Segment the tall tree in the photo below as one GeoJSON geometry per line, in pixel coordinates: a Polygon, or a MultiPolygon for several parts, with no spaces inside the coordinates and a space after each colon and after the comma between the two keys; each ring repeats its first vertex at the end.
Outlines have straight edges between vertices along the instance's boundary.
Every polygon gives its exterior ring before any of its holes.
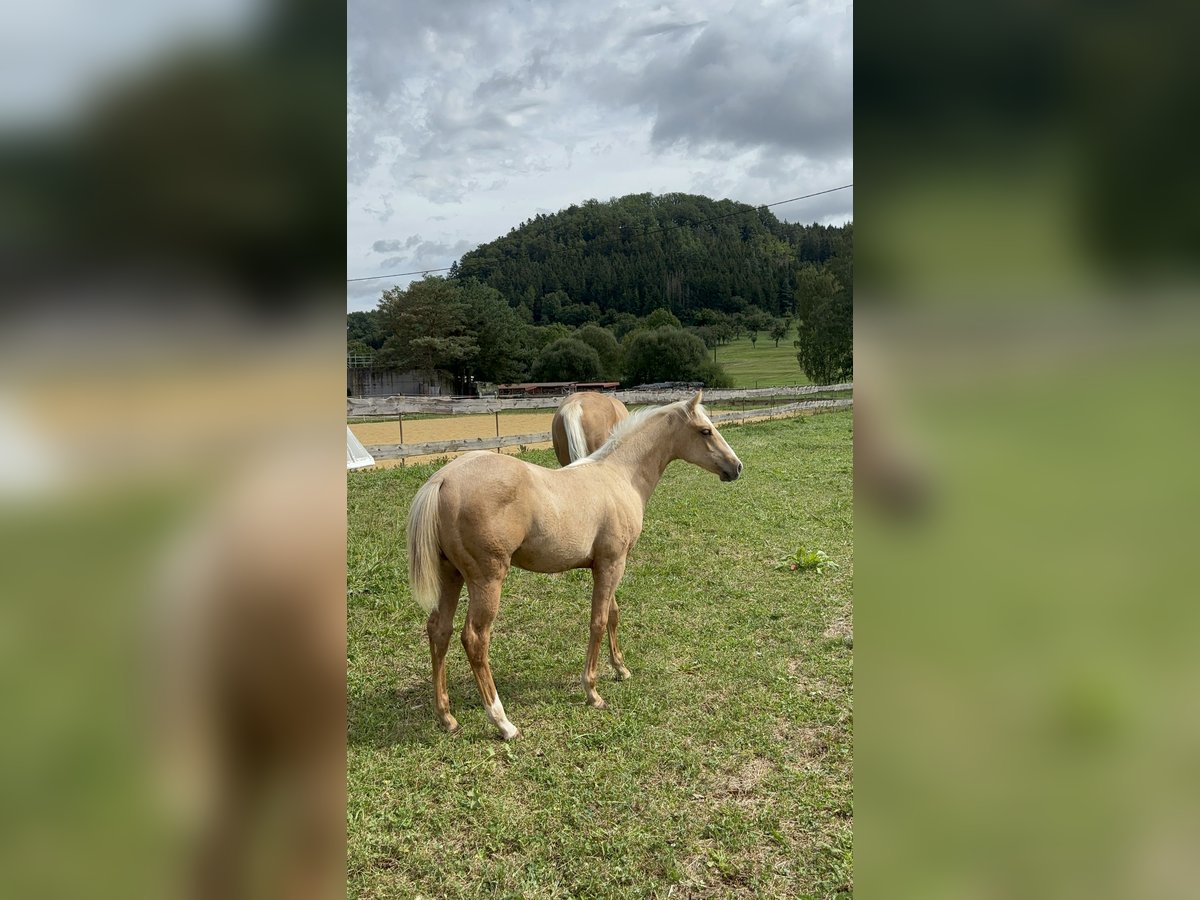
{"type": "Polygon", "coordinates": [[[382,329],[389,335],[376,358],[378,364],[415,369],[431,376],[441,373],[460,373],[464,362],[478,352],[478,343],[467,330],[465,305],[460,296],[461,288],[459,284],[437,276],[428,276],[422,280],[413,282],[407,289],[394,288],[384,292],[378,310],[382,329]]]}
{"type": "Polygon", "coordinates": [[[796,347],[798,364],[812,381],[820,383],[838,382],[853,376],[853,309],[852,290],[843,284],[830,272],[814,267],[803,267],[797,275],[796,305],[798,318],[796,347]]]}
{"type": "Polygon", "coordinates": [[[459,293],[463,304],[465,331],[474,338],[477,346],[475,353],[463,360],[469,374],[479,381],[498,383],[520,382],[527,377],[534,351],[529,339],[527,326],[518,311],[509,305],[498,291],[475,280],[463,282],[459,293]]]}

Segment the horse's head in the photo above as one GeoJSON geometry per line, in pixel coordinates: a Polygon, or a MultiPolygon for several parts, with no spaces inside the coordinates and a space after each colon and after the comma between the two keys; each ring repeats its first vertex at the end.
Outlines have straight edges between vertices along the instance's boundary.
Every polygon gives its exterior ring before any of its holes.
{"type": "Polygon", "coordinates": [[[686,421],[678,439],[676,456],[717,475],[724,481],[732,481],[738,479],[743,467],[741,461],[720,434],[700,404],[703,392],[697,392],[694,397],[682,404],[686,421]]]}

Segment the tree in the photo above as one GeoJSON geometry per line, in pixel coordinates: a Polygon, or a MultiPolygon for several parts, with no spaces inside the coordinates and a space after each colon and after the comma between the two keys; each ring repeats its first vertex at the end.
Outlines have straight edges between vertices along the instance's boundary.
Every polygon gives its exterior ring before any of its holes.
{"type": "Polygon", "coordinates": [[[564,291],[552,291],[541,297],[533,307],[536,320],[543,324],[556,323],[561,321],[562,312],[564,308],[571,305],[571,299],[564,291]]]}
{"type": "Polygon", "coordinates": [[[810,265],[802,267],[797,273],[793,309],[797,319],[803,320],[819,305],[833,296],[841,289],[841,285],[833,274],[825,269],[810,265]]]}
{"type": "Polygon", "coordinates": [[[776,318],[771,321],[769,332],[770,336],[775,342],[775,347],[778,348],[780,340],[784,339],[787,335],[791,327],[791,321],[787,318],[776,318]]]}
{"type": "Polygon", "coordinates": [[[665,307],[661,307],[654,310],[643,318],[643,323],[646,328],[653,329],[665,327],[673,328],[677,329],[681,328],[681,321],[665,307]]]}
{"type": "Polygon", "coordinates": [[[571,336],[572,332],[568,327],[560,323],[554,323],[543,326],[526,326],[526,339],[535,357],[541,350],[558,340],[571,336]]]}
{"type": "Polygon", "coordinates": [[[796,342],[798,362],[807,376],[815,383],[833,383],[851,379],[853,374],[853,314],[848,294],[840,292],[836,296],[820,304],[798,328],[799,338],[796,342]]]}
{"type": "Polygon", "coordinates": [[[374,356],[374,349],[363,341],[359,340],[352,340],[347,343],[347,357],[358,357],[370,359],[374,356]]]}
{"type": "Polygon", "coordinates": [[[582,327],[571,336],[595,349],[600,359],[602,371],[602,377],[608,380],[618,380],[620,375],[620,348],[613,334],[607,329],[597,325],[592,324],[582,327]]]}
{"type": "Polygon", "coordinates": [[[798,273],[796,300],[798,315],[796,348],[798,364],[811,380],[818,383],[840,382],[853,376],[853,313],[852,290],[843,284],[830,272],[814,267],[805,267],[798,273]]]}
{"type": "Polygon", "coordinates": [[[532,367],[532,376],[535,381],[593,381],[601,378],[601,363],[599,355],[596,350],[584,343],[573,338],[563,338],[556,341],[545,348],[539,353],[532,367]]]}
{"type": "Polygon", "coordinates": [[[464,281],[460,290],[467,332],[473,336],[477,345],[476,353],[464,361],[470,372],[477,380],[496,383],[518,382],[524,380],[528,374],[534,352],[527,334],[527,327],[518,311],[510,306],[498,291],[475,280],[464,281]]]}
{"type": "Polygon", "coordinates": [[[379,349],[384,343],[386,336],[381,329],[377,311],[360,312],[350,312],[347,316],[347,343],[359,341],[373,349],[379,349]]]}
{"type": "Polygon", "coordinates": [[[703,341],[695,335],[678,328],[666,328],[638,331],[628,336],[623,347],[625,381],[630,384],[652,383],[664,381],[703,381],[723,375],[723,370],[708,360],[703,341]]]}
{"type": "Polygon", "coordinates": [[[706,359],[699,372],[699,379],[708,389],[719,388],[730,388],[734,386],[732,378],[727,374],[721,365],[712,360],[706,359]]]}
{"type": "Polygon", "coordinates": [[[477,341],[467,331],[464,304],[460,296],[460,284],[435,276],[429,276],[413,283],[406,289],[394,288],[384,292],[378,311],[382,329],[389,335],[376,358],[378,364],[415,369],[432,376],[440,372],[459,373],[463,363],[478,352],[477,341]]]}
{"type": "Polygon", "coordinates": [[[714,326],[705,325],[691,328],[690,332],[694,334],[702,340],[707,348],[712,349],[717,346],[719,342],[717,330],[714,326]]]}
{"type": "Polygon", "coordinates": [[[701,329],[707,329],[707,332],[699,332],[709,334],[717,345],[733,338],[733,328],[730,316],[719,310],[707,308],[703,308],[696,313],[694,321],[701,329]]]}
{"type": "Polygon", "coordinates": [[[630,333],[638,329],[640,325],[640,319],[631,313],[623,312],[615,315],[612,325],[612,330],[618,341],[623,340],[630,333]]]}
{"type": "Polygon", "coordinates": [[[599,320],[601,315],[599,307],[594,304],[570,304],[562,307],[557,320],[571,327],[577,327],[599,320]]]}

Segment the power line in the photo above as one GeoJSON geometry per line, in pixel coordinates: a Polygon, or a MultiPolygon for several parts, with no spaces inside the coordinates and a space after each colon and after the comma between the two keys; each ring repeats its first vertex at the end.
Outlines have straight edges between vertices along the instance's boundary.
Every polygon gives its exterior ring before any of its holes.
{"type": "MultiPolygon", "coordinates": [[[[637,237],[681,228],[701,225],[785,204],[847,189],[853,187],[853,183],[848,184],[758,206],[696,221],[663,226],[639,232],[637,237]]],[[[351,278],[345,280],[350,283],[401,277],[412,275],[425,275],[435,272],[448,271],[454,266],[446,266],[389,274],[351,278]]]]}

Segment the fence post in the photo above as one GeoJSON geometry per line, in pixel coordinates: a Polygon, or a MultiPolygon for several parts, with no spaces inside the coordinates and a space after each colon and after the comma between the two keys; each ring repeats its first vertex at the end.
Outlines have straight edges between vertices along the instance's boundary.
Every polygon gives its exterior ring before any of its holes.
{"type": "Polygon", "coordinates": [[[400,444],[404,443],[403,429],[402,416],[402,411],[398,415],[398,419],[400,440],[400,444]]]}
{"type": "MultiPolygon", "coordinates": [[[[495,434],[498,440],[500,436],[499,421],[499,410],[494,412],[495,422],[495,434]]],[[[501,448],[497,445],[496,451],[498,454],[501,453],[501,448]]]]}

